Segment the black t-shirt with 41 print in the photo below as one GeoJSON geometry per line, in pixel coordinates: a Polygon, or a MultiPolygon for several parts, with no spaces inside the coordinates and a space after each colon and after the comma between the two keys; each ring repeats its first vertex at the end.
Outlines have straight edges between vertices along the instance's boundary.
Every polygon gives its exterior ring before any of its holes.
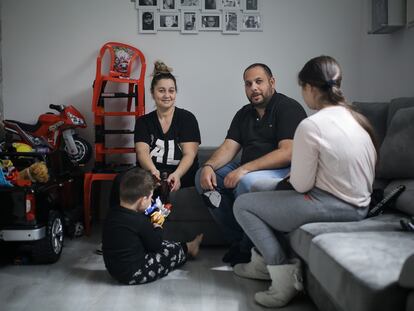
{"type": "MultiPolygon", "coordinates": [[[[200,133],[198,123],[194,115],[187,110],[175,107],[173,118],[169,130],[164,134],[156,112],[156,110],[138,118],[135,125],[135,132],[134,139],[135,143],[139,142],[143,142],[149,145],[151,159],[160,172],[172,173],[177,167],[183,156],[180,143],[191,142],[201,143],[200,133]]],[[[194,180],[195,174],[198,168],[198,158],[196,157],[191,168],[181,179],[181,183],[183,187],[189,186],[194,184],[194,180]]]]}

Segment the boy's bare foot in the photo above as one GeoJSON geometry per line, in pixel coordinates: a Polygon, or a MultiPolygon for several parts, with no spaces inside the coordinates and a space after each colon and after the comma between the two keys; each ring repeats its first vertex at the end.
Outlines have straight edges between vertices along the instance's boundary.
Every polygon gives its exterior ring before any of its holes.
{"type": "Polygon", "coordinates": [[[201,243],[203,238],[203,234],[200,234],[196,236],[195,239],[191,241],[186,243],[188,251],[188,255],[190,255],[190,257],[194,258],[198,255],[199,249],[201,243]]]}

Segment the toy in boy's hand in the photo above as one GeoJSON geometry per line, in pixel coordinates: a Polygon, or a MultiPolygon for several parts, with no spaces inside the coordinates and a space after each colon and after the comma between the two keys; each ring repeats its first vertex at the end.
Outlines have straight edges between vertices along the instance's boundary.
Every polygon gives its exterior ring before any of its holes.
{"type": "Polygon", "coordinates": [[[46,183],[49,179],[48,169],[45,163],[46,162],[37,162],[33,164],[30,167],[26,168],[19,172],[19,176],[18,179],[27,180],[29,180],[33,182],[37,182],[46,183]]]}
{"type": "Polygon", "coordinates": [[[163,205],[159,197],[155,198],[155,202],[144,211],[144,214],[150,217],[152,223],[156,223],[160,225],[161,227],[164,222],[166,217],[170,214],[172,207],[172,205],[168,203],[163,205]]]}
{"type": "Polygon", "coordinates": [[[165,220],[165,218],[161,213],[160,211],[155,211],[151,214],[150,219],[151,217],[151,223],[156,224],[160,226],[162,226],[165,220]]]}

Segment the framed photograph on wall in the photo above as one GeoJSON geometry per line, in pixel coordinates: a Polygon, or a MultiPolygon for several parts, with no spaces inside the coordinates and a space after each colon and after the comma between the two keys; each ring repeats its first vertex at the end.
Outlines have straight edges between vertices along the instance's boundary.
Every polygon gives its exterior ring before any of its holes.
{"type": "Polygon", "coordinates": [[[240,32],[240,19],[241,15],[239,11],[231,10],[224,10],[223,13],[223,33],[226,34],[239,34],[240,32]]]}
{"type": "Polygon", "coordinates": [[[243,0],[242,5],[242,10],[245,12],[259,12],[260,10],[260,0],[243,0]]]}
{"type": "Polygon", "coordinates": [[[158,5],[160,0],[135,0],[136,2],[136,8],[139,9],[147,9],[145,10],[152,9],[158,9],[159,6],[158,5]]]}
{"type": "Polygon", "coordinates": [[[262,24],[263,22],[261,14],[257,13],[246,13],[242,15],[241,28],[242,31],[263,31],[262,24]]]}
{"type": "Polygon", "coordinates": [[[179,13],[174,13],[170,12],[172,13],[160,13],[158,14],[157,23],[157,29],[159,30],[176,31],[180,30],[180,22],[179,24],[180,18],[179,19],[180,15],[179,13]]]}
{"type": "Polygon", "coordinates": [[[221,0],[221,5],[223,10],[228,9],[241,9],[241,0],[221,0]]]}
{"type": "Polygon", "coordinates": [[[181,32],[184,33],[189,33],[194,34],[198,33],[198,28],[200,16],[198,11],[194,10],[182,10],[181,15],[181,32]]]}
{"type": "Polygon", "coordinates": [[[180,8],[183,10],[197,10],[201,9],[201,0],[180,0],[180,8]]]}
{"type": "Polygon", "coordinates": [[[223,0],[201,0],[201,10],[204,12],[217,12],[222,8],[221,5],[222,4],[221,1],[223,0]]]}
{"type": "Polygon", "coordinates": [[[221,31],[222,29],[222,14],[220,13],[215,14],[213,13],[203,13],[201,14],[200,15],[200,25],[199,30],[208,31],[221,31]]]}
{"type": "Polygon", "coordinates": [[[179,5],[179,1],[181,0],[159,0],[160,3],[159,4],[160,12],[177,12],[179,5]]]}
{"type": "Polygon", "coordinates": [[[156,33],[156,23],[157,17],[156,19],[157,14],[155,10],[138,10],[139,34],[140,33],[156,33]]]}

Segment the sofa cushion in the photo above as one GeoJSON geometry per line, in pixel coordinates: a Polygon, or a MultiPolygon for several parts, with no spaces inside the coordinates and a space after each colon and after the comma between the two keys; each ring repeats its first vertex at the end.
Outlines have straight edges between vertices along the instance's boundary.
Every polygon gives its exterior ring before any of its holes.
{"type": "Polygon", "coordinates": [[[401,109],[407,108],[414,107],[414,97],[402,97],[400,98],[396,98],[392,100],[389,104],[389,107],[387,121],[387,127],[389,126],[396,112],[401,109]]]}
{"type": "Polygon", "coordinates": [[[378,231],[397,231],[401,229],[399,221],[405,216],[402,214],[393,213],[391,214],[385,214],[355,222],[313,223],[306,224],[289,234],[289,238],[291,246],[296,253],[305,261],[308,262],[309,251],[311,244],[313,238],[321,234],[327,233],[346,232],[355,232],[378,231]]]}
{"type": "Polygon", "coordinates": [[[357,111],[364,115],[370,122],[373,127],[378,141],[378,145],[381,145],[386,133],[387,123],[388,110],[389,102],[380,102],[376,103],[370,102],[354,102],[353,105],[357,111]]]}
{"type": "Polygon", "coordinates": [[[414,216],[414,179],[407,179],[403,180],[394,180],[385,188],[384,193],[385,195],[400,185],[405,185],[406,189],[401,193],[396,202],[394,208],[409,215],[414,216]]]}
{"type": "Polygon", "coordinates": [[[377,177],[389,179],[393,179],[414,178],[414,126],[414,107],[409,108],[399,109],[392,118],[385,137],[380,149],[380,154],[379,163],[377,171],[377,177]]]}
{"type": "Polygon", "coordinates": [[[354,232],[352,233],[332,233],[320,235],[314,238],[309,254],[309,269],[324,289],[338,306],[340,310],[365,311],[377,311],[404,310],[407,292],[398,285],[399,274],[406,259],[414,253],[414,241],[413,234],[408,232],[354,232]]]}

